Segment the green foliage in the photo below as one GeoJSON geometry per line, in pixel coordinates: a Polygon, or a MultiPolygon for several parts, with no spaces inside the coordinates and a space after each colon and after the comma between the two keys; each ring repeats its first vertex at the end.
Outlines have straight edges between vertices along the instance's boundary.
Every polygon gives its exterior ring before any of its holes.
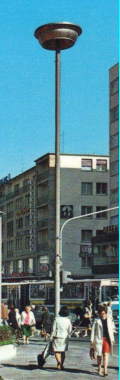
{"type": "Polygon", "coordinates": [[[14,330],[10,327],[5,325],[6,326],[0,326],[0,346],[3,345],[10,344],[14,344],[16,342],[16,338],[14,330]]]}

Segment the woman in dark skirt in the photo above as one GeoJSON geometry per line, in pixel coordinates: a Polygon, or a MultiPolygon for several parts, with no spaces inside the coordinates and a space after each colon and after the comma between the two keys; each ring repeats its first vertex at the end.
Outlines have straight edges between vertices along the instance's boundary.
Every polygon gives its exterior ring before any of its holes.
{"type": "Polygon", "coordinates": [[[18,325],[16,317],[16,313],[14,307],[14,305],[11,305],[10,307],[10,311],[8,317],[8,322],[9,326],[13,328],[15,330],[19,329],[18,328],[18,325]]]}
{"type": "Polygon", "coordinates": [[[32,327],[35,323],[35,318],[33,312],[31,310],[30,306],[26,306],[25,311],[22,312],[21,317],[21,328],[23,332],[23,344],[28,344],[29,342],[29,336],[31,336],[31,325],[32,327]]]}

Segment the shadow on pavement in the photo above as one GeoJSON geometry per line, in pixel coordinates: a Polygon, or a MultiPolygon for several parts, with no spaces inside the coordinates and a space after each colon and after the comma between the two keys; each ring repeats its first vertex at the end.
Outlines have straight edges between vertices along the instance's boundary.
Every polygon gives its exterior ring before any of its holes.
{"type": "MultiPolygon", "coordinates": [[[[23,370],[27,370],[32,371],[30,370],[35,370],[39,369],[41,371],[45,371],[56,372],[58,373],[57,369],[52,367],[44,367],[41,369],[38,368],[38,365],[30,365],[32,364],[26,365],[17,365],[3,364],[4,367],[14,368],[18,369],[16,368],[23,370]]],[[[65,374],[65,372],[74,373],[84,374],[88,375],[87,374],[91,376],[96,375],[96,372],[92,372],[84,370],[77,369],[73,368],[65,368],[64,371],[60,371],[60,372],[64,372],[65,374]]]]}

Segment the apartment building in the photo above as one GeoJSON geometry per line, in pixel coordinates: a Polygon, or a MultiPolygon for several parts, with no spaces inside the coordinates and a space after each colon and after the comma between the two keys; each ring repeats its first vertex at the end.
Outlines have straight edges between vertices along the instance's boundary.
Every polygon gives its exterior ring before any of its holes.
{"type": "MultiPolygon", "coordinates": [[[[106,227],[104,226],[101,236],[97,236],[92,239],[93,245],[93,275],[97,277],[109,277],[114,278],[119,276],[119,226],[118,228],[119,220],[119,211],[120,210],[116,209],[110,212],[110,224],[106,227]]],[[[110,163],[110,207],[113,208],[119,206],[119,63],[109,69],[109,141],[110,163]]]]}
{"type": "MultiPolygon", "coordinates": [[[[50,278],[54,276],[55,238],[55,154],[46,154],[35,161],[35,166],[15,177],[14,178],[0,181],[0,210],[5,212],[3,219],[3,247],[2,251],[3,267],[3,279],[32,279],[50,278]]],[[[109,157],[100,155],[72,155],[62,154],[60,157],[60,176],[61,180],[60,201],[60,216],[61,228],[66,220],[71,219],[63,229],[62,238],[62,264],[61,269],[70,271],[74,278],[92,277],[92,251],[91,240],[93,235],[99,235],[104,226],[109,226],[109,214],[105,212],[98,214],[91,215],[88,217],[73,219],[75,217],[98,211],[102,211],[109,207],[109,157]]]]}
{"type": "MultiPolygon", "coordinates": [[[[119,64],[117,63],[116,65],[109,69],[109,115],[110,113],[109,120],[109,126],[110,146],[109,144],[110,152],[110,207],[114,207],[119,205],[119,64]]],[[[111,214],[110,220],[110,224],[113,225],[118,225],[119,221],[118,210],[114,210],[111,214]]]]}

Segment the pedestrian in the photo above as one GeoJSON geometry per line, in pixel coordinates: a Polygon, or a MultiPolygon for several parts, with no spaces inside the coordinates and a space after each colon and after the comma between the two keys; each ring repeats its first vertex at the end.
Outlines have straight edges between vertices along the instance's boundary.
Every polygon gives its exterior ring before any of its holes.
{"type": "Polygon", "coordinates": [[[43,307],[42,311],[43,313],[42,312],[41,326],[41,330],[45,331],[44,332],[45,340],[47,340],[51,333],[52,326],[53,322],[53,317],[49,312],[47,307],[43,307]]]}
{"type": "Polygon", "coordinates": [[[106,305],[100,305],[98,310],[99,314],[99,318],[95,319],[92,327],[91,338],[91,346],[93,346],[95,350],[95,355],[97,355],[98,371],[98,373],[101,377],[101,369],[102,355],[103,357],[104,376],[107,376],[108,374],[107,370],[109,353],[113,354],[112,353],[112,348],[114,341],[114,337],[113,330],[112,321],[107,315],[107,309],[106,305]]]}
{"type": "Polygon", "coordinates": [[[91,329],[91,325],[92,309],[92,305],[91,301],[88,301],[88,304],[86,308],[85,306],[85,312],[83,321],[84,327],[84,333],[83,337],[85,337],[89,334],[87,334],[89,329],[91,329]]]}
{"type": "Polygon", "coordinates": [[[9,326],[13,328],[14,330],[18,330],[18,324],[16,316],[16,311],[15,313],[14,305],[10,305],[10,311],[8,317],[8,322],[9,326]]]}
{"type": "Polygon", "coordinates": [[[1,308],[1,317],[3,321],[3,324],[6,325],[7,324],[8,316],[8,310],[7,305],[3,302],[2,301],[1,308]]]}
{"type": "Polygon", "coordinates": [[[113,319],[112,311],[111,306],[112,306],[112,302],[110,300],[107,304],[107,314],[109,317],[109,318],[113,319]]]}
{"type": "Polygon", "coordinates": [[[21,317],[21,328],[23,332],[23,344],[29,344],[29,336],[31,336],[31,326],[35,325],[35,318],[30,306],[26,306],[25,309],[26,310],[22,312],[21,317]]]}
{"type": "Polygon", "coordinates": [[[63,365],[65,360],[65,352],[68,351],[68,343],[70,332],[71,334],[72,327],[70,319],[68,318],[69,314],[68,308],[66,306],[62,306],[59,313],[59,316],[56,317],[53,323],[52,334],[51,332],[50,340],[53,340],[53,347],[55,354],[55,355],[57,362],[57,370],[64,369],[63,365]]]}
{"type": "Polygon", "coordinates": [[[16,317],[19,329],[21,326],[21,316],[19,312],[19,309],[16,308],[15,310],[16,314],[16,317]]]}

